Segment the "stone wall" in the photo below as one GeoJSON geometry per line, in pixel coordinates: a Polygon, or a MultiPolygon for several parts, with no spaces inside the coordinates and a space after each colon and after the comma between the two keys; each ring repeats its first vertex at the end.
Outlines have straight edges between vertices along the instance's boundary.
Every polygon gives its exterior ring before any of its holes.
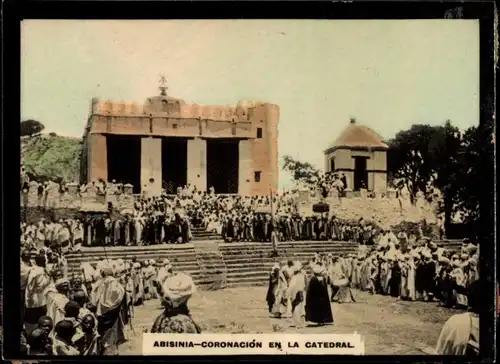
{"type": "Polygon", "coordinates": [[[408,199],[403,199],[396,198],[396,190],[389,189],[386,193],[375,193],[373,197],[368,197],[366,190],[355,192],[349,190],[346,198],[340,198],[337,196],[331,195],[322,200],[320,190],[312,194],[305,191],[301,195],[297,204],[298,211],[304,216],[313,216],[312,206],[322,201],[330,206],[330,214],[336,216],[341,219],[352,221],[362,218],[370,220],[381,227],[386,228],[393,228],[402,224],[409,223],[418,223],[424,220],[429,224],[436,225],[437,219],[434,206],[426,201],[421,195],[417,200],[415,205],[412,205],[408,199]]]}
{"type": "MultiPolygon", "coordinates": [[[[38,195],[38,183],[32,182],[27,193],[21,192],[20,201],[21,207],[37,207],[49,209],[79,209],[86,205],[94,205],[107,207],[108,203],[112,203],[116,209],[132,209],[135,199],[132,193],[133,185],[126,185],[124,193],[118,194],[110,192],[105,194],[100,193],[89,185],[86,192],[80,193],[77,184],[68,184],[68,191],[64,193],[60,193],[56,186],[55,186],[42,195],[38,195]]],[[[108,189],[112,189],[111,185],[108,189]]]]}

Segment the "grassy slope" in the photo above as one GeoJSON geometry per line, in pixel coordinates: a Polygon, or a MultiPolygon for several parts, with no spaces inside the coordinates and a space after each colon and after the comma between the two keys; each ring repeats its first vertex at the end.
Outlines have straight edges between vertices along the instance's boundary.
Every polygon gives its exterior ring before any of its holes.
{"type": "Polygon", "coordinates": [[[80,139],[60,136],[43,135],[21,140],[21,154],[26,171],[29,173],[43,178],[48,177],[52,179],[62,178],[67,181],[78,181],[79,171],[79,158],[81,143],[80,139]]]}

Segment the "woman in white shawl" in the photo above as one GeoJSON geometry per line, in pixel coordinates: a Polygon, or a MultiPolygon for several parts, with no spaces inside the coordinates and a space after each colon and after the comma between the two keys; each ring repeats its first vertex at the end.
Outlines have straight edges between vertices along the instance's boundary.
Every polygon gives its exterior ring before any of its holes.
{"type": "Polygon", "coordinates": [[[278,274],[276,283],[273,285],[272,292],[272,296],[274,297],[274,301],[271,310],[271,314],[276,318],[280,318],[287,313],[288,309],[288,305],[287,292],[288,286],[286,277],[283,271],[284,267],[280,267],[279,271],[276,273],[278,274]]]}
{"type": "Polygon", "coordinates": [[[291,300],[292,318],[293,323],[296,328],[302,328],[305,324],[305,301],[306,281],[306,277],[302,269],[302,265],[300,261],[296,261],[292,267],[293,271],[293,276],[291,277],[290,284],[288,288],[288,296],[291,300]]]}
{"type": "Polygon", "coordinates": [[[343,259],[336,257],[333,261],[332,267],[330,269],[330,279],[332,287],[332,292],[331,301],[339,303],[349,303],[356,302],[354,298],[351,290],[349,286],[349,282],[346,275],[346,268],[343,259]]]}

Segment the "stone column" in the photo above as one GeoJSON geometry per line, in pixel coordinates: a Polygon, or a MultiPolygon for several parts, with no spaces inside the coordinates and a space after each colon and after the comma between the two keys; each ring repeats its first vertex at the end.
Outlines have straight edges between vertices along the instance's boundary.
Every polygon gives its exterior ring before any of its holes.
{"type": "Polygon", "coordinates": [[[192,185],[198,189],[203,191],[207,190],[207,175],[206,170],[207,160],[206,162],[207,154],[207,145],[206,140],[199,138],[196,138],[188,140],[187,151],[187,182],[192,185]]]}
{"type": "Polygon", "coordinates": [[[374,173],[370,171],[368,171],[368,175],[367,188],[368,191],[372,191],[376,190],[373,188],[375,187],[374,182],[374,173]]]}
{"type": "Polygon", "coordinates": [[[90,134],[89,138],[90,140],[88,154],[88,178],[89,182],[94,181],[101,179],[107,182],[108,178],[107,161],[107,149],[106,136],[101,134],[90,134]]]}
{"type": "Polygon", "coordinates": [[[250,196],[252,191],[251,190],[252,185],[251,184],[253,176],[252,165],[252,146],[250,140],[239,140],[239,160],[238,183],[238,193],[243,196],[250,196]]]}
{"type": "Polygon", "coordinates": [[[379,172],[372,172],[371,175],[373,175],[373,182],[374,180],[373,186],[373,190],[377,192],[386,192],[387,190],[387,173],[379,172]]]}
{"type": "Polygon", "coordinates": [[[146,185],[148,190],[148,194],[155,196],[161,194],[162,182],[162,146],[160,138],[145,137],[141,139],[141,191],[146,185]],[[150,182],[152,178],[154,182],[150,182]]]}

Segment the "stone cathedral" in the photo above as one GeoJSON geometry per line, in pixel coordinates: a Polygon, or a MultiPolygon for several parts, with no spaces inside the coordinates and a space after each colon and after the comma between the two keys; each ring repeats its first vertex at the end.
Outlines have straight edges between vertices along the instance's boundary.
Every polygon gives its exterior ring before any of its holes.
{"type": "Polygon", "coordinates": [[[235,106],[211,106],[186,104],[183,100],[167,96],[165,82],[162,77],[159,96],[149,97],[143,104],[106,101],[92,99],[86,128],[83,137],[80,178],[83,183],[100,180],[132,184],[136,194],[146,189],[151,194],[159,194],[163,188],[169,193],[175,193],[177,188],[189,184],[194,185],[199,190],[207,190],[212,186],[217,194],[266,195],[278,189],[278,137],[279,105],[256,101],[239,101],[235,106]]]}

